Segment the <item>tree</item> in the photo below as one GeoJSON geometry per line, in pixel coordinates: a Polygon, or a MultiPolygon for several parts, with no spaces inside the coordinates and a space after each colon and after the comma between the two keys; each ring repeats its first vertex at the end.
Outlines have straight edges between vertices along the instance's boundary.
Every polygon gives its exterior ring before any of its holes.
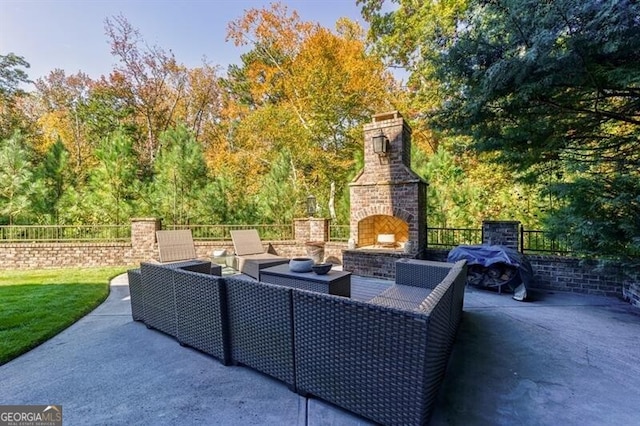
{"type": "Polygon", "coordinates": [[[38,120],[42,135],[42,146],[36,147],[42,152],[47,152],[52,145],[60,140],[64,145],[70,154],[69,165],[77,176],[82,176],[94,163],[93,152],[99,140],[103,135],[94,140],[89,138],[87,123],[91,122],[82,115],[85,109],[92,91],[93,82],[87,75],[80,72],[74,75],[67,76],[62,69],[54,69],[46,78],[38,79],[35,83],[40,102],[44,108],[44,112],[38,120]]]}
{"type": "MultiPolygon", "coordinates": [[[[252,45],[252,50],[242,56],[243,66],[231,68],[228,79],[223,84],[231,90],[225,109],[235,120],[230,128],[231,148],[236,152],[250,152],[250,172],[259,175],[267,173],[281,151],[286,150],[290,158],[289,169],[301,193],[315,193],[321,205],[329,205],[330,200],[339,199],[346,190],[347,178],[353,168],[355,152],[361,149],[361,125],[370,119],[372,113],[393,108],[391,100],[397,88],[378,57],[367,50],[363,30],[355,23],[345,19],[338,21],[334,32],[311,22],[302,22],[295,12],[290,13],[281,3],[275,3],[268,9],[250,9],[242,17],[229,25],[228,36],[238,45],[252,45]]],[[[330,212],[336,211],[333,205],[326,209],[330,212]]]]}
{"type": "Polygon", "coordinates": [[[20,68],[29,68],[30,65],[24,58],[13,53],[9,53],[6,55],[0,55],[0,97],[5,98],[10,98],[22,92],[19,84],[31,82],[29,81],[26,71],[20,68]]]}
{"type": "Polygon", "coordinates": [[[86,220],[91,223],[100,223],[119,224],[126,223],[131,216],[134,206],[134,195],[136,191],[136,160],[133,150],[133,143],[130,137],[122,132],[117,132],[104,138],[96,151],[97,165],[91,172],[88,185],[89,195],[84,203],[86,211],[86,220]]]}
{"type": "MultiPolygon", "coordinates": [[[[549,215],[548,225],[554,232],[575,232],[578,247],[597,246],[588,243],[598,238],[600,254],[620,254],[619,248],[638,249],[640,230],[640,136],[640,4],[626,0],[558,0],[551,2],[524,0],[471,1],[443,22],[449,23],[423,41],[410,35],[416,42],[401,49],[403,24],[398,13],[380,14],[373,0],[364,2],[366,10],[382,23],[377,27],[392,47],[390,54],[402,63],[414,63],[434,79],[424,83],[437,89],[439,101],[426,113],[440,130],[471,138],[473,148],[480,152],[492,153],[492,159],[515,173],[522,181],[541,185],[547,195],[557,198],[549,215]],[[621,198],[627,202],[622,212],[617,210],[621,198]]],[[[430,8],[444,7],[445,2],[427,2],[413,9],[418,14],[430,8]]],[[[431,24],[421,24],[425,16],[417,16],[412,22],[422,30],[431,24]]],[[[411,2],[401,2],[401,10],[408,14],[411,2]]]]}
{"type": "Polygon", "coordinates": [[[0,141],[0,221],[12,225],[21,220],[27,218],[31,205],[30,198],[32,191],[32,166],[28,158],[28,152],[23,143],[23,138],[19,133],[15,133],[11,138],[0,141]]]}
{"type": "Polygon", "coordinates": [[[37,181],[41,184],[39,194],[36,198],[35,209],[39,214],[48,217],[47,223],[60,224],[60,201],[65,193],[73,184],[72,174],[69,169],[69,154],[61,140],[59,138],[49,149],[36,171],[37,181]]]}
{"type": "Polygon", "coordinates": [[[177,63],[174,54],[157,46],[142,48],[144,41],[140,33],[123,16],[119,15],[105,21],[105,28],[111,44],[111,53],[119,59],[121,65],[113,71],[112,80],[118,84],[118,89],[123,95],[123,99],[135,111],[139,126],[146,134],[140,142],[142,146],[138,148],[143,168],[150,170],[160,149],[159,134],[177,123],[176,111],[185,94],[185,89],[187,82],[187,73],[185,67],[177,63]]]}
{"type": "Polygon", "coordinates": [[[562,199],[548,223],[555,232],[571,231],[579,248],[594,247],[601,254],[620,254],[620,249],[640,250],[640,117],[640,5],[626,0],[608,1],[578,1],[568,0],[543,3],[522,0],[518,1],[496,1],[471,7],[465,29],[442,57],[440,76],[452,86],[451,96],[442,111],[442,124],[472,136],[478,150],[497,152],[496,160],[521,173],[531,181],[546,182],[547,192],[562,199]],[[562,180],[546,179],[549,175],[562,176],[562,180]],[[626,200],[626,208],[620,209],[620,199],[626,200]],[[602,241],[597,245],[590,244],[595,239],[602,241]]]}
{"type": "Polygon", "coordinates": [[[0,140],[11,137],[16,130],[24,130],[22,124],[24,117],[19,108],[18,101],[26,95],[20,85],[30,83],[27,73],[23,68],[29,68],[30,64],[22,57],[12,53],[5,55],[0,55],[0,140]]]}
{"type": "Polygon", "coordinates": [[[155,195],[154,202],[155,210],[168,222],[174,224],[188,224],[196,220],[206,218],[205,208],[209,203],[203,192],[208,182],[206,165],[202,149],[190,131],[183,125],[163,132],[160,137],[162,148],[154,165],[154,178],[153,182],[155,195]]]}

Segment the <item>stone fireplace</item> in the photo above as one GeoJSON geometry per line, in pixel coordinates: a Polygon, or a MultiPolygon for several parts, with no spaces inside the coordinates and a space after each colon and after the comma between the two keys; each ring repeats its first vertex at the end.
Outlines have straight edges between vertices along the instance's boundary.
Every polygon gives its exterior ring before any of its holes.
{"type": "Polygon", "coordinates": [[[417,257],[426,244],[426,191],[427,183],[411,170],[411,130],[398,111],[373,115],[372,122],[364,125],[364,167],[350,184],[350,239],[356,243],[356,250],[346,250],[343,256],[345,269],[363,275],[389,277],[388,272],[364,274],[357,265],[349,263],[354,259],[357,264],[367,263],[366,256],[369,254],[375,257],[384,255],[417,257]],[[386,152],[376,152],[374,146],[374,137],[383,137],[387,139],[386,152]]]}

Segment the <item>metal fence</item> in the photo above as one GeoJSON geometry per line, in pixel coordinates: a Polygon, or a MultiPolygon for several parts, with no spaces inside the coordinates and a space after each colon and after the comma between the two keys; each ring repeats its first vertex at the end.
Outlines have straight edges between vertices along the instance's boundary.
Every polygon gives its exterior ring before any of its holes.
{"type": "Polygon", "coordinates": [[[526,230],[521,227],[520,234],[520,250],[524,253],[540,253],[562,255],[566,255],[572,253],[571,242],[570,236],[566,235],[561,237],[553,237],[547,232],[535,230],[526,230]]]}
{"type": "Polygon", "coordinates": [[[350,230],[350,225],[329,225],[329,240],[336,242],[346,242],[349,240],[350,230]]]}
{"type": "MultiPolygon", "coordinates": [[[[113,242],[130,241],[131,235],[131,225],[50,225],[0,226],[0,242],[113,242]]],[[[194,240],[211,241],[231,241],[230,231],[238,229],[257,229],[261,238],[267,240],[292,240],[294,236],[294,225],[168,225],[165,229],[191,229],[194,240]]]]}
{"type": "Polygon", "coordinates": [[[459,245],[476,245],[482,243],[482,229],[468,228],[427,228],[427,247],[447,249],[455,247],[459,245]]]}
{"type": "MultiPolygon", "coordinates": [[[[563,255],[567,255],[572,253],[571,240],[569,235],[559,237],[553,236],[548,232],[537,230],[525,230],[522,226],[519,231],[519,250],[523,253],[533,253],[563,255]]],[[[478,245],[483,243],[482,228],[427,228],[427,246],[433,248],[449,249],[461,245],[478,245]]]]}
{"type": "Polygon", "coordinates": [[[5,242],[61,242],[65,241],[82,242],[112,242],[129,241],[131,237],[131,227],[128,223],[127,225],[10,225],[0,226],[0,241],[5,242]]]}
{"type": "MultiPolygon", "coordinates": [[[[131,241],[131,225],[22,225],[0,226],[0,242],[112,242],[131,241]]],[[[231,241],[230,231],[242,229],[257,229],[261,239],[276,241],[294,240],[294,225],[273,224],[257,225],[168,225],[165,229],[191,229],[194,240],[207,241],[231,241]]],[[[524,253],[539,253],[565,255],[572,253],[570,237],[553,237],[547,232],[520,228],[520,251],[524,253]]],[[[427,228],[427,247],[434,248],[448,249],[461,245],[477,245],[482,243],[482,228],[427,228]]],[[[329,225],[329,241],[340,242],[348,241],[350,233],[349,225],[329,225]]]]}
{"type": "Polygon", "coordinates": [[[194,240],[209,241],[231,241],[231,236],[230,231],[234,230],[251,229],[256,229],[262,240],[282,241],[294,239],[294,228],[293,224],[289,225],[282,225],[277,224],[273,225],[169,225],[165,228],[174,230],[181,229],[191,229],[194,240]]]}

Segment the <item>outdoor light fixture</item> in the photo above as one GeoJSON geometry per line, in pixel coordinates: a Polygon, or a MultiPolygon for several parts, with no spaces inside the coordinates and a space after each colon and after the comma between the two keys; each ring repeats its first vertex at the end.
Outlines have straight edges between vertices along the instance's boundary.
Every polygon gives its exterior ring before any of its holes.
{"type": "Polygon", "coordinates": [[[308,216],[312,217],[316,212],[316,206],[317,208],[316,200],[315,196],[311,195],[310,194],[307,198],[307,204],[306,204],[308,216]]]}
{"type": "Polygon", "coordinates": [[[386,156],[389,148],[389,141],[382,131],[380,129],[379,134],[372,138],[373,146],[374,153],[376,153],[380,156],[386,156]]]}

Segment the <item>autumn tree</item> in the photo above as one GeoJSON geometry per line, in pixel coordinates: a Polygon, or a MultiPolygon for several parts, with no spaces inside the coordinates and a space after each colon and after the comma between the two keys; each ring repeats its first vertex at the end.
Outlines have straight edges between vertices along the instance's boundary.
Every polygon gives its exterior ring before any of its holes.
{"type": "Polygon", "coordinates": [[[176,124],[176,110],[183,99],[188,78],[186,68],[182,65],[178,64],[173,53],[156,46],[148,47],[138,30],[131,25],[124,16],[120,15],[105,20],[105,29],[111,44],[111,53],[121,62],[113,71],[111,79],[118,84],[118,88],[122,93],[123,99],[135,112],[139,127],[145,134],[140,136],[138,151],[143,166],[149,171],[160,149],[159,138],[160,133],[176,124]]]}
{"type": "Polygon", "coordinates": [[[242,57],[243,67],[232,67],[225,85],[231,89],[231,98],[225,106],[238,119],[231,129],[234,150],[258,153],[257,157],[250,158],[252,169],[261,174],[267,173],[281,151],[286,149],[290,158],[288,182],[294,182],[298,193],[315,192],[326,215],[335,210],[329,203],[334,187],[342,196],[346,191],[347,177],[354,164],[354,153],[361,148],[361,124],[370,118],[371,113],[390,108],[393,89],[393,79],[386,73],[379,59],[367,51],[362,30],[356,23],[346,20],[339,21],[335,33],[310,22],[302,22],[295,11],[291,13],[279,2],[267,9],[250,9],[242,17],[229,25],[229,38],[239,45],[250,45],[253,49],[242,57]]]}
{"type": "Polygon", "coordinates": [[[26,95],[21,84],[30,83],[26,70],[31,66],[24,58],[13,53],[9,53],[6,55],[0,55],[0,140],[11,137],[16,130],[23,130],[21,124],[23,120],[23,114],[19,107],[19,100],[26,95]]]}
{"type": "Polygon", "coordinates": [[[34,144],[36,149],[42,153],[46,152],[50,147],[59,140],[63,143],[70,155],[70,166],[76,175],[81,176],[94,164],[93,152],[99,141],[89,138],[86,118],[83,114],[91,93],[92,81],[87,75],[81,72],[68,76],[62,69],[55,69],[47,76],[36,81],[37,96],[44,111],[38,121],[42,135],[41,139],[33,139],[41,144],[34,144]]]}

